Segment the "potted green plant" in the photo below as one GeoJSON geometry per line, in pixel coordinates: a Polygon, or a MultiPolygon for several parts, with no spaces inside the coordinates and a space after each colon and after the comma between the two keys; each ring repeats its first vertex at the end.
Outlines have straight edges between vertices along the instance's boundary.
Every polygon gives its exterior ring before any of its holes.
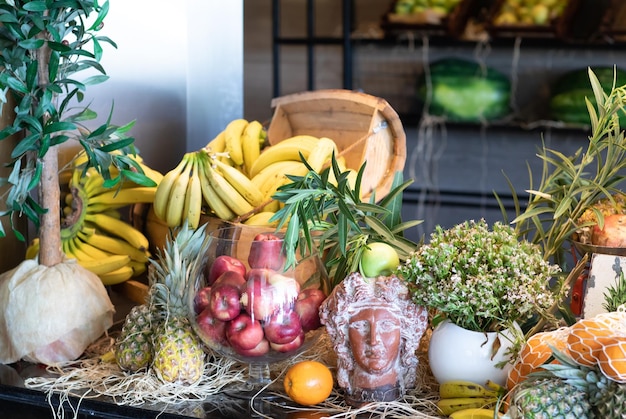
{"type": "MultiPolygon", "coordinates": [[[[96,0],[42,1],[9,1],[0,3],[0,85],[2,92],[0,103],[5,104],[8,96],[15,101],[16,116],[12,124],[0,131],[0,140],[16,135],[22,138],[11,152],[11,174],[0,182],[8,186],[8,193],[3,197],[7,210],[0,212],[0,217],[7,217],[13,228],[16,217],[25,216],[34,224],[40,243],[39,260],[25,260],[14,269],[0,275],[0,305],[3,311],[0,322],[0,363],[11,363],[23,359],[50,364],[78,358],[84,349],[111,326],[114,308],[99,278],[73,261],[66,259],[61,249],[60,190],[58,175],[58,148],[63,143],[73,138],[82,145],[89,159],[85,168],[94,167],[106,178],[108,186],[115,186],[127,179],[148,184],[153,184],[128,154],[134,153],[133,138],[126,135],[133,123],[121,127],[112,125],[109,120],[95,129],[90,129],[83,123],[98,117],[89,107],[80,105],[87,86],[103,82],[108,78],[100,63],[104,44],[116,45],[108,38],[98,34],[109,9],[109,3],[96,0]],[[72,76],[84,70],[96,71],[94,75],[80,82],[72,76]],[[112,178],[109,169],[113,164],[119,171],[119,176],[112,178]]],[[[14,227],[13,232],[24,241],[24,234],[14,227]]],[[[0,224],[0,238],[6,235],[4,227],[0,224]]]]}
{"type": "MultiPolygon", "coordinates": [[[[499,377],[491,380],[503,382],[505,371],[498,364],[506,360],[509,349],[514,350],[515,344],[523,335],[519,327],[539,316],[552,317],[551,310],[555,303],[563,298],[563,289],[559,283],[560,268],[544,260],[542,250],[539,246],[518,239],[514,229],[499,222],[494,223],[491,227],[482,219],[478,221],[466,221],[448,229],[438,226],[431,235],[429,243],[423,245],[410,255],[398,269],[398,273],[409,285],[414,302],[431,310],[435,329],[431,339],[429,352],[438,357],[436,362],[431,356],[431,367],[436,378],[440,381],[450,377],[435,370],[439,363],[439,358],[452,351],[453,358],[460,359],[458,346],[465,343],[451,344],[449,348],[438,346],[439,332],[452,325],[476,334],[480,349],[485,351],[499,377]],[[503,331],[513,331],[509,336],[503,331]]],[[[473,361],[465,361],[459,364],[476,365],[473,361]]],[[[452,360],[444,360],[442,364],[452,365],[452,360]]]]}

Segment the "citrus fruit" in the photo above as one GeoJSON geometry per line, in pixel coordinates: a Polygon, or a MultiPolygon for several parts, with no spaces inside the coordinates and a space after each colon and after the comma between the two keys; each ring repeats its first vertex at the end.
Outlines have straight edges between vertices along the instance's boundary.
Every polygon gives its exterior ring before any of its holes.
{"type": "Polygon", "coordinates": [[[284,380],[284,388],[288,396],[295,402],[301,405],[314,405],[320,403],[328,398],[332,391],[334,382],[332,374],[329,368],[321,362],[315,361],[300,361],[289,368],[286,373],[284,380]]]}

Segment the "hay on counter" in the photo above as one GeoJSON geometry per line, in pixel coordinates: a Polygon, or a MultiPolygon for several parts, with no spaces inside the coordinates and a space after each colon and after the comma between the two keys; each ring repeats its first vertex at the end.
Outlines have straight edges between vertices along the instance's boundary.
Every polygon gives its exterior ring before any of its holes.
{"type": "MultiPolygon", "coordinates": [[[[52,396],[57,395],[60,401],[59,406],[53,410],[54,419],[65,419],[64,405],[67,405],[77,419],[81,400],[87,399],[104,398],[120,406],[147,407],[164,412],[168,407],[177,406],[177,411],[186,408],[199,415],[202,408],[197,402],[219,397],[225,390],[244,385],[248,376],[248,365],[219,355],[209,353],[202,378],[191,386],[162,382],[150,369],[130,374],[121,370],[115,362],[102,362],[101,357],[113,348],[114,338],[106,337],[90,346],[80,360],[47,368],[48,374],[42,377],[30,377],[25,380],[25,387],[46,392],[49,403],[53,408],[52,396]],[[77,407],[71,405],[70,396],[79,399],[77,407]]],[[[332,370],[336,369],[336,358],[327,333],[322,333],[318,342],[305,352],[281,362],[270,365],[271,382],[267,387],[276,397],[264,402],[279,404],[286,412],[299,410],[318,411],[331,418],[341,419],[370,417],[390,419],[400,418],[435,419],[442,418],[437,414],[438,386],[429,370],[426,350],[428,337],[424,335],[418,356],[420,360],[417,373],[417,387],[408,391],[399,401],[372,403],[357,409],[346,404],[340,389],[335,389],[327,400],[317,405],[303,408],[294,406],[284,392],[280,392],[284,375],[289,367],[297,362],[305,360],[317,360],[327,365],[332,370]]],[[[250,404],[253,411],[254,397],[250,404]]]]}

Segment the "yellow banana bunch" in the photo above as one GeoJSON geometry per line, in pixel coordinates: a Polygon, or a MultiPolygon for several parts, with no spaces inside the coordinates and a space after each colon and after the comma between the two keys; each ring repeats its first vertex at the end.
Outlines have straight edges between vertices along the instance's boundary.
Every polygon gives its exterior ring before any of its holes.
{"type": "Polygon", "coordinates": [[[281,207],[272,197],[278,187],[290,181],[287,175],[304,176],[309,170],[302,160],[306,160],[310,167],[319,172],[330,163],[332,154],[338,155],[338,148],[334,141],[328,138],[320,138],[309,135],[296,135],[271,146],[264,146],[266,133],[261,122],[238,119],[232,121],[202,149],[185,154],[177,166],[164,175],[157,188],[153,203],[155,215],[170,227],[175,227],[186,221],[193,228],[197,227],[201,211],[225,220],[240,220],[251,225],[272,225],[269,219],[281,207]]]}
{"type": "MultiPolygon", "coordinates": [[[[63,211],[64,217],[61,231],[62,249],[68,258],[76,259],[77,263],[98,275],[105,285],[114,285],[146,272],[149,255],[148,248],[149,244],[145,235],[124,220],[119,210],[120,208],[138,203],[153,203],[157,187],[146,187],[127,181],[113,188],[104,187],[105,180],[93,167],[84,172],[82,165],[87,158],[84,152],[79,152],[74,160],[69,188],[70,193],[63,197],[64,206],[63,211]]],[[[140,156],[132,157],[140,164],[146,175],[158,184],[164,176],[144,164],[140,156]]],[[[27,250],[26,258],[35,257],[38,252],[38,239],[27,250]]],[[[116,176],[116,167],[110,167],[111,175],[116,176]]]]}
{"type": "Polygon", "coordinates": [[[436,404],[444,415],[448,416],[456,412],[471,409],[482,409],[487,410],[494,407],[497,403],[500,397],[504,396],[506,389],[496,383],[489,381],[483,386],[470,381],[460,380],[453,380],[440,384],[439,391],[440,399],[436,404]]]}
{"type": "Polygon", "coordinates": [[[200,175],[201,165],[197,158],[197,153],[191,152],[185,154],[177,166],[173,169],[165,174],[158,186],[155,195],[153,206],[155,214],[158,218],[162,220],[171,228],[177,227],[186,221],[192,228],[196,228],[199,224],[202,207],[202,188],[200,175]]]}

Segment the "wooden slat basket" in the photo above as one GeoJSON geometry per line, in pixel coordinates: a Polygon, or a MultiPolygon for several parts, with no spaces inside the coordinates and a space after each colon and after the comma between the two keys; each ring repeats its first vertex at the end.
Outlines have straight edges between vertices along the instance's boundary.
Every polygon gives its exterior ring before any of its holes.
{"type": "Polygon", "coordinates": [[[305,134],[314,136],[331,138],[337,143],[340,155],[346,159],[347,167],[358,170],[364,162],[366,163],[362,186],[365,197],[375,191],[376,200],[382,199],[390,190],[395,171],[403,171],[406,159],[406,136],[398,114],[384,99],[359,92],[339,89],[328,89],[293,94],[276,98],[270,103],[274,111],[268,130],[268,140],[272,145],[295,135],[305,134]]]}

